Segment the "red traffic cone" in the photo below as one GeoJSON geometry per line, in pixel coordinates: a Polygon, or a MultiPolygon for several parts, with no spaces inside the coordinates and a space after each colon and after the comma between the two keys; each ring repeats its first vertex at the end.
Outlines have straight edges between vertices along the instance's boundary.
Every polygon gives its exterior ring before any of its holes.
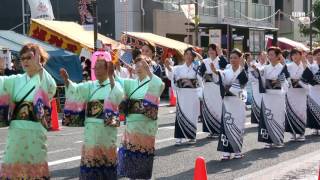
{"type": "Polygon", "coordinates": [[[170,106],[176,106],[176,98],[174,94],[174,91],[172,87],[169,88],[170,92],[169,95],[170,99],[169,102],[170,106]]]}
{"type": "Polygon", "coordinates": [[[126,118],[124,114],[120,114],[119,116],[119,120],[122,122],[126,120],[126,118]]]}
{"type": "Polygon", "coordinates": [[[60,130],[59,125],[58,118],[57,105],[56,100],[54,97],[53,100],[51,102],[51,121],[52,119],[51,124],[52,122],[51,126],[52,124],[51,128],[51,131],[58,131],[60,130]]]}
{"type": "Polygon", "coordinates": [[[196,160],[195,167],[194,176],[194,180],[207,180],[207,175],[206,166],[205,159],[203,157],[199,156],[196,160]]]}

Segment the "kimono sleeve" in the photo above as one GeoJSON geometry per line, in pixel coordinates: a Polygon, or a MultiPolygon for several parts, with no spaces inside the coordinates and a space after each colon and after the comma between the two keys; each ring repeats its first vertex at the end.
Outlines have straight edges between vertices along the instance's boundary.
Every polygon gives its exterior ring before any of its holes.
{"type": "Polygon", "coordinates": [[[91,83],[89,82],[88,82],[77,84],[71,81],[69,81],[69,85],[65,89],[65,95],[66,99],[64,109],[64,116],[62,122],[63,126],[79,127],[80,125],[80,127],[84,125],[85,115],[85,104],[88,98],[89,98],[90,88],[91,83]]]}
{"type": "Polygon", "coordinates": [[[43,73],[40,85],[41,89],[45,91],[48,96],[49,100],[53,98],[55,96],[56,92],[56,87],[57,89],[56,83],[55,81],[49,73],[48,73],[44,68],[43,73]]]}
{"type": "Polygon", "coordinates": [[[160,102],[160,96],[162,92],[164,89],[164,84],[160,78],[154,75],[153,75],[149,83],[149,86],[146,94],[143,100],[143,106],[145,110],[144,115],[148,118],[152,120],[157,120],[158,118],[158,106],[160,102]]]}
{"type": "Polygon", "coordinates": [[[123,89],[120,84],[119,82],[115,82],[115,84],[113,88],[111,89],[110,93],[106,98],[104,101],[104,111],[106,118],[107,119],[111,119],[114,117],[118,117],[119,115],[119,105],[122,101],[124,97],[124,94],[123,89]]]}
{"type": "Polygon", "coordinates": [[[13,78],[14,80],[15,76],[4,76],[0,77],[0,127],[5,127],[9,125],[9,112],[10,98],[10,94],[12,91],[14,87],[14,83],[13,78]]]}

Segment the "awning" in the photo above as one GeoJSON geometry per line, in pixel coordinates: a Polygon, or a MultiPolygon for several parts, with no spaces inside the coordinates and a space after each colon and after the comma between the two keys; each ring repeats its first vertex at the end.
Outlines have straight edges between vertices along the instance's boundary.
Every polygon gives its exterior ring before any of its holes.
{"type": "Polygon", "coordinates": [[[18,54],[21,49],[25,44],[29,43],[33,43],[37,44],[46,50],[50,56],[48,61],[45,67],[47,71],[51,74],[58,83],[62,83],[63,82],[60,77],[59,72],[61,67],[65,68],[68,72],[72,81],[78,82],[82,81],[82,69],[79,58],[78,56],[70,52],[53,46],[30,37],[19,34],[12,31],[6,31],[0,30],[0,47],[7,48],[12,52],[18,54]]]}
{"type": "MultiPolygon", "coordinates": [[[[61,48],[66,49],[77,54],[80,54],[82,48],[86,48],[90,50],[94,50],[94,44],[93,39],[94,35],[93,31],[86,30],[84,27],[74,22],[66,21],[56,21],[36,19],[31,19],[31,25],[29,33],[29,36],[36,38],[42,41],[48,42],[48,43],[61,48]]],[[[98,40],[102,41],[103,44],[111,44],[113,49],[121,48],[121,43],[100,34],[98,34],[98,40]]]]}
{"type": "Polygon", "coordinates": [[[127,39],[127,44],[133,46],[142,46],[145,41],[153,43],[161,48],[163,48],[167,50],[169,49],[177,51],[180,55],[183,55],[184,54],[184,50],[188,48],[189,47],[194,47],[192,45],[175,40],[161,36],[152,33],[132,32],[126,32],[128,33],[124,33],[124,35],[130,38],[136,39],[135,41],[131,41],[127,39]]]}
{"type": "MultiPolygon", "coordinates": [[[[305,51],[309,51],[309,48],[302,43],[294,41],[290,39],[284,37],[280,37],[278,38],[279,44],[278,46],[283,50],[288,49],[288,50],[293,48],[297,48],[305,51]]],[[[272,42],[273,38],[272,36],[266,36],[267,40],[267,47],[268,47],[272,46],[272,42]]]]}

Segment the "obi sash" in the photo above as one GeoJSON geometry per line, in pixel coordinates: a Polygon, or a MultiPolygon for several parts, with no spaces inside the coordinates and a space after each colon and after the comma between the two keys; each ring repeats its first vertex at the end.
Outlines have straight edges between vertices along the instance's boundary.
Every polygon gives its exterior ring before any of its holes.
{"type": "Polygon", "coordinates": [[[204,80],[204,82],[214,82],[213,79],[213,78],[212,74],[206,74],[208,73],[204,74],[203,78],[204,80]]]}
{"type": "Polygon", "coordinates": [[[120,125],[120,121],[114,116],[107,116],[105,112],[104,111],[104,100],[95,100],[87,103],[87,117],[90,118],[94,118],[103,120],[106,126],[117,127],[121,126],[120,125]]]}
{"type": "Polygon", "coordinates": [[[149,118],[153,120],[157,120],[158,112],[158,107],[157,105],[153,105],[149,103],[144,102],[144,100],[139,100],[129,99],[128,102],[128,114],[142,114],[149,118]]]}
{"type": "Polygon", "coordinates": [[[265,85],[266,89],[281,89],[281,84],[280,80],[272,80],[266,79],[266,87],[265,85]]]}
{"type": "Polygon", "coordinates": [[[44,107],[40,107],[34,106],[33,102],[26,101],[22,101],[24,102],[15,103],[15,107],[13,112],[12,114],[11,121],[14,120],[23,120],[36,122],[40,122],[44,127],[44,128],[49,129],[51,128],[51,122],[50,124],[51,116],[50,108],[45,106],[44,107]]]}
{"type": "Polygon", "coordinates": [[[299,79],[291,79],[291,83],[293,88],[302,88],[302,87],[299,83],[299,79]]]}
{"type": "Polygon", "coordinates": [[[189,79],[183,78],[185,79],[180,79],[176,81],[176,86],[179,88],[198,88],[199,86],[198,80],[196,79],[189,79]]]}

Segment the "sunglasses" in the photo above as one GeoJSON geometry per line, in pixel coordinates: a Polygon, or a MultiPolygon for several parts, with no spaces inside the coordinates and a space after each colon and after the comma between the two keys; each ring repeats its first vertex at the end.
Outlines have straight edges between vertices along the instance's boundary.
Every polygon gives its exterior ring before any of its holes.
{"type": "Polygon", "coordinates": [[[30,60],[31,60],[32,56],[24,56],[26,57],[21,57],[21,61],[30,60]]]}

